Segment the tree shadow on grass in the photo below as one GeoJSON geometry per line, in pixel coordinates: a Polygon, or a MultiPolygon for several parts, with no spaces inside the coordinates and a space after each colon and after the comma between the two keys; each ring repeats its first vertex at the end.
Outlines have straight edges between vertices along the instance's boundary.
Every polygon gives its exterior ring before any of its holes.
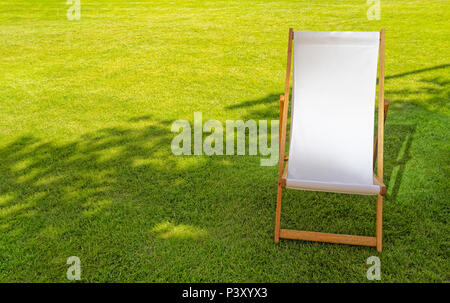
{"type": "Polygon", "coordinates": [[[445,69],[450,67],[450,64],[441,64],[439,65],[438,65],[426,68],[419,69],[407,72],[391,75],[389,75],[385,76],[385,80],[387,80],[405,77],[406,76],[413,75],[426,72],[432,71],[440,69],[445,69]]]}
{"type": "MultiPolygon", "coordinates": [[[[199,243],[217,238],[220,243],[229,238],[237,243],[246,237],[234,238],[263,222],[253,214],[263,209],[269,215],[271,208],[269,203],[276,174],[262,176],[259,180],[267,184],[249,192],[261,170],[272,170],[259,166],[259,157],[195,156],[174,156],[169,148],[173,136],[167,123],[148,122],[147,118],[137,117],[135,127],[123,128],[115,127],[98,130],[66,143],[58,143],[29,136],[24,136],[0,148],[0,229],[3,235],[0,240],[1,277],[11,276],[12,281],[59,281],[65,279],[65,257],[78,254],[85,264],[84,271],[91,280],[100,281],[122,280],[113,276],[111,268],[121,268],[117,273],[125,273],[133,268],[143,268],[144,271],[130,272],[129,275],[142,275],[150,270],[159,278],[136,276],[134,280],[153,281],[180,281],[178,275],[188,267],[198,268],[203,258],[196,254],[209,253],[214,249],[223,250],[222,244],[212,243],[198,248],[199,243]],[[29,268],[43,275],[32,279],[28,272],[29,268]],[[160,262],[145,256],[160,253],[160,262]],[[137,263],[138,267],[128,266],[137,263]],[[181,254],[173,255],[176,250],[181,254]]],[[[217,259],[219,265],[223,261],[220,253],[211,253],[210,260],[217,259]]]]}
{"type": "MultiPolygon", "coordinates": [[[[163,127],[153,125],[137,128],[106,128],[84,135],[77,140],[63,144],[43,141],[32,136],[24,136],[0,149],[0,215],[2,236],[0,240],[2,248],[0,255],[3,274],[10,272],[15,279],[31,264],[39,263],[38,259],[58,268],[60,273],[64,273],[64,261],[57,258],[67,258],[66,254],[80,254],[86,263],[85,251],[101,249],[98,255],[107,254],[122,248],[129,254],[135,244],[130,243],[138,236],[151,239],[157,236],[158,231],[152,230],[162,222],[169,222],[164,231],[166,236],[189,237],[196,234],[196,225],[206,223],[198,221],[192,212],[180,211],[182,203],[186,208],[205,207],[204,203],[190,201],[189,195],[177,189],[186,189],[194,184],[198,185],[198,179],[193,183],[195,171],[203,168],[201,163],[185,169],[179,167],[177,159],[170,156],[170,132],[163,127]],[[62,257],[57,254],[67,250],[62,257]],[[128,234],[130,242],[125,241],[128,234]]],[[[51,269],[43,271],[51,275],[51,269]]],[[[33,268],[36,272],[42,269],[33,268]]],[[[51,280],[59,280],[57,276],[51,280]]]]}
{"type": "MultiPolygon", "coordinates": [[[[135,187],[129,179],[135,174],[137,183],[141,184],[147,182],[146,187],[155,183],[151,175],[140,176],[141,167],[145,167],[150,171],[161,169],[159,163],[145,160],[150,160],[162,144],[167,143],[166,130],[160,127],[151,126],[137,129],[108,128],[84,135],[78,140],[63,144],[42,141],[32,136],[25,136],[0,149],[2,180],[0,194],[16,197],[3,205],[3,210],[17,203],[22,203],[37,195],[39,199],[32,199],[29,204],[37,207],[46,206],[50,203],[54,203],[50,209],[42,208],[42,211],[53,211],[67,204],[73,204],[79,206],[79,212],[83,210],[85,204],[94,199],[100,200],[108,198],[115,199],[119,196],[130,192],[130,186],[135,187]],[[145,164],[139,165],[141,159],[145,164]]],[[[19,211],[14,214],[19,215],[19,211]]]]}

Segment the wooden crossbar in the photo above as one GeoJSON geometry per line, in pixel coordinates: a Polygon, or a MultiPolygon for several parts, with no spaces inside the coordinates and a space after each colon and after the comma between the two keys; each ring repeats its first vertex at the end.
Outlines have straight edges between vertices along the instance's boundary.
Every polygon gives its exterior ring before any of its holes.
{"type": "Polygon", "coordinates": [[[355,245],[368,246],[376,247],[376,237],[372,237],[352,235],[340,234],[327,233],[304,231],[285,229],[280,229],[280,238],[296,240],[300,240],[311,241],[332,243],[341,244],[355,245]]]}

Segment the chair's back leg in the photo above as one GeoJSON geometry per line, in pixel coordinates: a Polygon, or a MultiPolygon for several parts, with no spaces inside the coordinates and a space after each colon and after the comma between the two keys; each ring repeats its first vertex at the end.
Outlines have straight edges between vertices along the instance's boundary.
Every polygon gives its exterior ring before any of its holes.
{"type": "Polygon", "coordinates": [[[277,197],[276,213],[275,226],[275,235],[274,239],[275,243],[278,243],[279,241],[280,229],[281,209],[282,189],[281,184],[278,184],[277,197]]]}

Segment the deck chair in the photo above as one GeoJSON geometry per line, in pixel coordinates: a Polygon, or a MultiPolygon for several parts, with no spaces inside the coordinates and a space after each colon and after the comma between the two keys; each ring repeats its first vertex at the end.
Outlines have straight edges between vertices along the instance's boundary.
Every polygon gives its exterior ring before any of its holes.
{"type": "Polygon", "coordinates": [[[281,238],[377,247],[378,252],[382,250],[382,201],[387,189],[383,182],[383,153],[384,123],[389,103],[384,98],[384,28],[379,32],[329,32],[293,31],[291,27],[289,33],[288,54],[284,95],[280,95],[280,156],[275,227],[275,243],[281,238]],[[376,219],[376,237],[336,234],[280,229],[282,192],[283,188],[311,191],[317,191],[377,196],[376,219]],[[293,75],[289,155],[285,155],[286,133],[290,85],[291,54],[293,53],[293,75]],[[379,54],[378,131],[374,144],[374,122],[378,56],[379,54]],[[377,175],[373,173],[377,161],[377,175]]]}

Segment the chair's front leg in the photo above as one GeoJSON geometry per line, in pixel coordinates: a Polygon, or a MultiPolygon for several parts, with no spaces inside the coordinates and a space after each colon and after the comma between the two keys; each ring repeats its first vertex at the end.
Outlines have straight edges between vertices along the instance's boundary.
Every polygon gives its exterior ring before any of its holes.
{"type": "Polygon", "coordinates": [[[279,242],[280,230],[281,210],[282,189],[282,187],[281,183],[278,184],[277,197],[276,211],[275,226],[275,233],[274,242],[277,243],[279,242]]]}
{"type": "Polygon", "coordinates": [[[376,247],[378,252],[382,252],[382,226],[383,214],[382,216],[383,208],[383,196],[379,194],[378,196],[377,194],[377,201],[376,220],[376,247]]]}

